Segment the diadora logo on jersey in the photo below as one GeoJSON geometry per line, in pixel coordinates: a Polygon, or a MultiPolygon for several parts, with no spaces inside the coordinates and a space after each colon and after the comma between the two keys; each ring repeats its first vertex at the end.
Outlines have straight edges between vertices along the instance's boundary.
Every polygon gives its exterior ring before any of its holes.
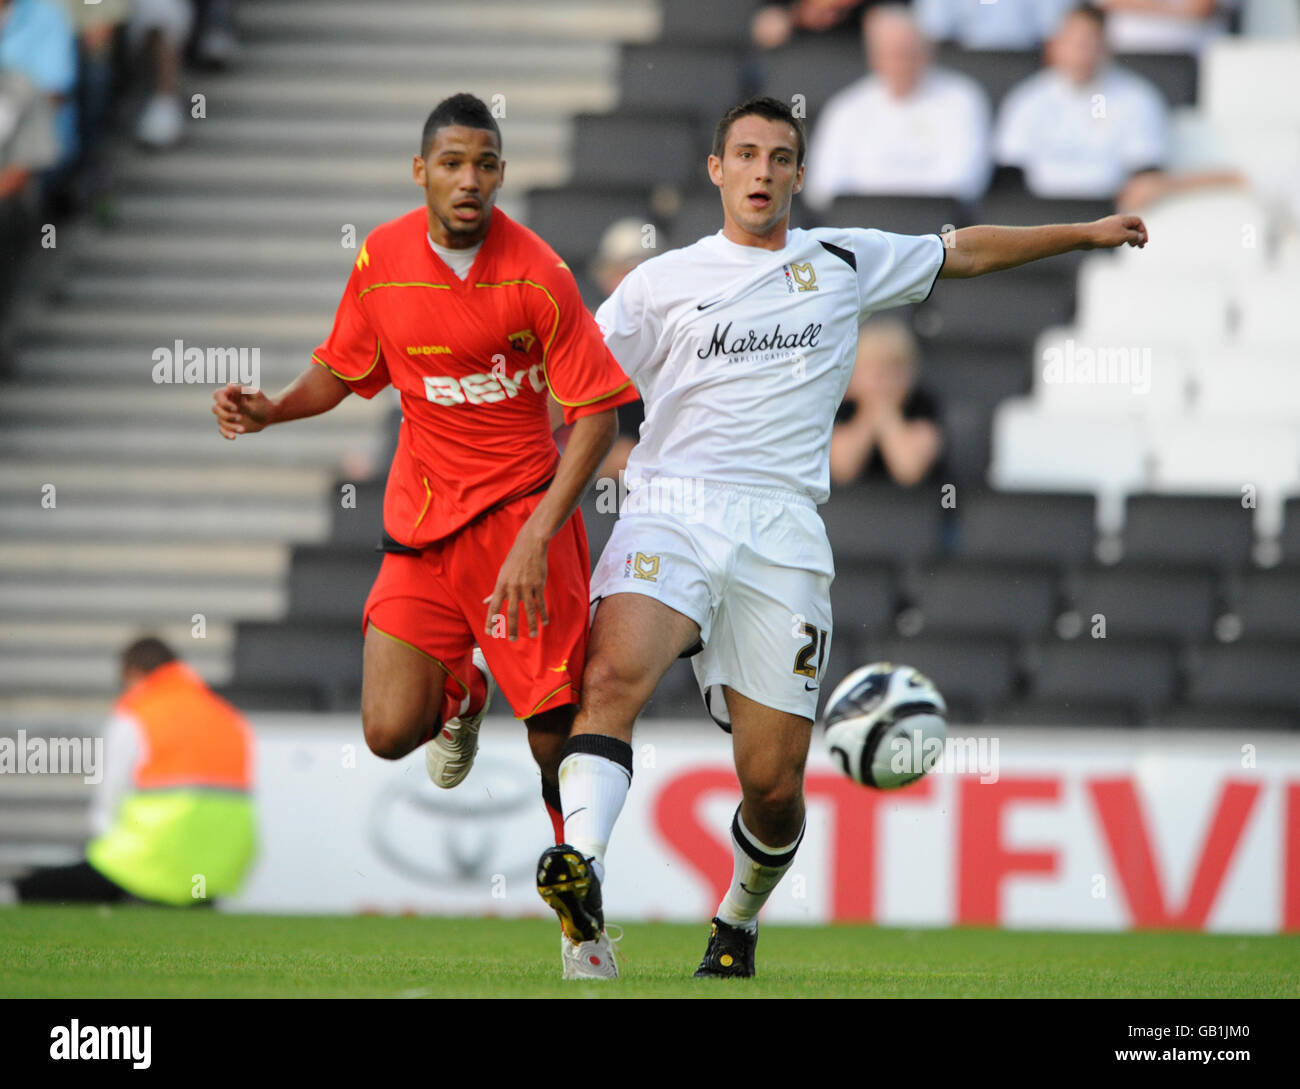
{"type": "Polygon", "coordinates": [[[435,404],[446,406],[493,403],[517,396],[526,385],[539,394],[547,388],[545,376],[541,363],[537,364],[515,371],[512,377],[503,367],[488,373],[478,373],[459,378],[448,376],[424,377],[426,398],[435,404]]]}
{"type": "Polygon", "coordinates": [[[628,553],[625,560],[624,578],[631,577],[653,582],[657,581],[660,565],[660,556],[638,552],[634,554],[628,553]]]}
{"type": "Polygon", "coordinates": [[[769,331],[757,331],[751,328],[733,333],[733,323],[729,322],[724,328],[716,323],[708,345],[697,350],[698,359],[707,359],[715,355],[740,356],[779,350],[805,349],[817,346],[823,327],[821,323],[810,322],[797,332],[784,330],[779,322],[769,331]]]}
{"type": "Polygon", "coordinates": [[[442,354],[451,354],[451,350],[449,346],[443,345],[407,345],[406,350],[409,355],[416,356],[442,354]]]}
{"type": "Polygon", "coordinates": [[[359,270],[363,269],[369,265],[370,261],[370,257],[365,243],[364,242],[358,258],[355,263],[355,267],[359,270]]]}
{"type": "Polygon", "coordinates": [[[783,270],[788,293],[805,292],[819,290],[816,280],[816,272],[813,266],[812,262],[800,263],[791,262],[783,266],[783,270]]]}
{"type": "Polygon", "coordinates": [[[526,352],[530,351],[533,346],[536,342],[536,337],[531,329],[525,329],[523,330],[509,334],[507,338],[512,348],[517,351],[526,352]]]}

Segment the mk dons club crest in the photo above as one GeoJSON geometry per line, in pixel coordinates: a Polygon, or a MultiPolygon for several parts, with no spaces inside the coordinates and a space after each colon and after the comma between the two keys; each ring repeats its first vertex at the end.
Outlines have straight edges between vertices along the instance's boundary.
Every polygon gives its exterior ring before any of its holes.
{"type": "Polygon", "coordinates": [[[657,581],[660,565],[660,556],[638,552],[634,554],[628,553],[625,559],[624,578],[631,577],[653,582],[657,581]]]}
{"type": "Polygon", "coordinates": [[[815,271],[812,262],[802,263],[790,262],[783,267],[788,293],[818,291],[815,271]]]}

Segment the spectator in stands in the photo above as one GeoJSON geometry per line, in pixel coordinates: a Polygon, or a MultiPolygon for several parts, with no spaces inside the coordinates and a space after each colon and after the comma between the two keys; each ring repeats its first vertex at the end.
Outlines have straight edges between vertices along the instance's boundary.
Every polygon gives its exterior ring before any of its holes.
{"type": "Polygon", "coordinates": [[[106,732],[103,776],[93,813],[101,832],[87,846],[85,859],[69,866],[40,868],[13,882],[12,896],[21,902],[114,902],[133,898],[173,906],[196,905],[237,891],[255,854],[255,816],[251,793],[254,759],[253,735],[241,715],[217,695],[160,640],[149,636],[127,646],[122,659],[122,693],[106,732]]]}
{"type": "Polygon", "coordinates": [[[995,4],[983,0],[915,0],[913,5],[919,27],[932,40],[956,43],[968,50],[1036,50],[1055,31],[1065,13],[1076,0],[999,0],[995,4]]]}
{"type": "Polygon", "coordinates": [[[906,9],[896,4],[873,8],[862,21],[870,74],[834,95],[827,104],[809,147],[804,197],[816,209],[825,209],[835,197],[844,194],[904,194],[954,197],[972,203],[982,195],[990,178],[989,132],[990,114],[986,92],[966,76],[930,65],[930,47],[906,9]]]}
{"type": "MultiPolygon", "coordinates": [[[[602,301],[610,296],[629,272],[642,262],[669,247],[660,244],[656,234],[646,233],[644,221],[626,217],[611,224],[603,234],[591,270],[598,287],[602,301]]],[[[597,479],[608,477],[617,479],[638,439],[640,426],[644,419],[644,404],[638,400],[618,408],[618,434],[608,454],[597,472],[597,479]]],[[[562,423],[562,409],[558,416],[562,423]]],[[[553,409],[560,407],[552,402],[553,409]]]]}
{"type": "Polygon", "coordinates": [[[0,326],[17,278],[19,256],[34,242],[36,231],[32,229],[38,196],[35,178],[55,164],[58,158],[58,143],[54,125],[54,114],[49,99],[38,90],[26,76],[0,67],[0,255],[0,326]]]}
{"type": "Polygon", "coordinates": [[[995,159],[1001,165],[1021,168],[1030,193],[1047,198],[1113,199],[1128,179],[1140,171],[1158,168],[1166,157],[1168,108],[1159,91],[1145,79],[1110,63],[1105,42],[1105,15],[1094,5],[1082,4],[1069,13],[1046,47],[1047,67],[1010,90],[1000,110],[995,139],[995,159]]]}
{"type": "Polygon", "coordinates": [[[823,33],[842,30],[853,32],[865,11],[873,5],[873,0],[788,0],[783,3],[763,3],[751,21],[751,39],[759,49],[773,49],[782,46],[798,33],[823,33]]]}
{"type": "Polygon", "coordinates": [[[74,31],[65,11],[55,0],[0,0],[0,68],[21,73],[47,98],[53,110],[58,153],[54,170],[59,170],[72,162],[78,148],[75,94],[77,79],[77,58],[74,31]]]}
{"type": "Polygon", "coordinates": [[[1239,5],[1237,0],[1097,0],[1108,15],[1107,26],[1108,43],[1115,52],[1157,52],[1199,54],[1209,42],[1228,32],[1234,11],[1239,5]]]}
{"type": "Polygon", "coordinates": [[[205,68],[222,69],[229,68],[236,58],[238,44],[234,24],[234,0],[196,0],[198,27],[193,46],[194,61],[205,68]]]}
{"type": "Polygon", "coordinates": [[[115,34],[130,16],[130,0],[100,0],[92,5],[80,0],[60,0],[75,30],[78,56],[77,106],[81,155],[77,176],[71,179],[73,188],[68,195],[74,207],[81,207],[107,188],[107,177],[97,155],[113,89],[115,34]]]}
{"type": "Polygon", "coordinates": [[[935,399],[917,384],[917,345],[908,328],[895,317],[867,322],[860,331],[855,366],[833,429],[830,456],[831,483],[839,487],[861,479],[890,479],[907,488],[934,475],[943,445],[935,399]]]}
{"type": "Polygon", "coordinates": [[[136,138],[142,145],[157,150],[174,146],[181,138],[185,113],[179,89],[179,82],[183,51],[193,24],[194,12],[189,0],[133,0],[133,10],[129,28],[132,51],[151,48],[152,92],[137,122],[136,138]]]}

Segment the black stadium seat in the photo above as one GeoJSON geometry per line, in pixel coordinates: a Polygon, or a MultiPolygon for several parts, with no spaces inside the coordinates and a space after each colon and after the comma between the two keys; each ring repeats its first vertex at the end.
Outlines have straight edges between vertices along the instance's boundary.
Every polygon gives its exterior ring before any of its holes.
{"type": "Polygon", "coordinates": [[[1195,705],[1233,704],[1275,709],[1295,713],[1300,706],[1300,641],[1261,641],[1244,639],[1231,644],[1203,647],[1196,650],[1189,676],[1188,703],[1195,705]]]}
{"type": "Polygon", "coordinates": [[[322,712],[331,709],[325,693],[319,686],[307,684],[289,685],[276,683],[254,684],[232,683],[213,687],[213,691],[243,712],[265,711],[288,712],[322,712]]]}
{"type": "Polygon", "coordinates": [[[1125,53],[1114,57],[1116,65],[1143,77],[1153,83],[1162,93],[1171,107],[1194,106],[1197,100],[1198,82],[1198,58],[1186,54],[1164,53],[1125,53]]]}
{"type": "Polygon", "coordinates": [[[860,483],[835,490],[820,511],[837,560],[845,562],[878,561],[920,561],[935,554],[940,547],[942,513],[938,486],[923,485],[907,490],[888,484],[860,483]]]}
{"type": "Polygon", "coordinates": [[[1249,563],[1253,539],[1253,510],[1244,508],[1237,498],[1227,497],[1153,495],[1131,495],[1126,502],[1122,539],[1125,560],[1240,569],[1249,563]]]}
{"type": "Polygon", "coordinates": [[[942,409],[952,400],[960,400],[977,404],[989,411],[1004,399],[1029,393],[1032,380],[1032,363],[1024,355],[1007,351],[999,346],[969,345],[942,341],[927,346],[920,362],[920,381],[923,386],[938,395],[942,409]]]}
{"type": "Polygon", "coordinates": [[[1300,497],[1287,499],[1284,509],[1284,521],[1280,539],[1281,557],[1285,564],[1300,566],[1300,497]]]}
{"type": "Polygon", "coordinates": [[[318,619],[360,622],[366,598],[382,561],[382,554],[372,547],[296,546],[291,555],[288,584],[289,596],[288,616],[293,619],[318,619]]]}
{"type": "Polygon", "coordinates": [[[977,484],[985,479],[989,463],[992,425],[991,406],[962,400],[941,401],[941,426],[943,434],[942,462],[944,479],[958,484],[977,484]]]}
{"type": "Polygon", "coordinates": [[[859,565],[840,565],[831,587],[831,598],[834,621],[835,639],[848,638],[859,639],[867,635],[883,635],[892,631],[892,623],[897,603],[897,589],[892,570],[887,566],[875,564],[859,565]]]}
{"type": "Polygon", "coordinates": [[[687,118],[621,111],[610,114],[581,114],[575,117],[573,159],[575,180],[584,185],[607,185],[627,187],[663,184],[686,184],[697,180],[704,170],[703,156],[697,142],[695,125],[687,118]]]}
{"type": "Polygon", "coordinates": [[[527,223],[557,251],[575,271],[584,268],[597,251],[604,232],[614,221],[629,217],[650,223],[648,190],[641,188],[614,188],[585,185],[574,185],[561,188],[529,190],[527,197],[527,223]]]}
{"type": "Polygon", "coordinates": [[[1015,346],[1027,357],[1038,335],[1047,327],[1068,324],[1074,312],[1074,290],[1070,282],[1050,274],[1051,258],[1043,268],[1017,269],[954,283],[939,282],[927,301],[920,307],[914,320],[917,331],[925,338],[939,338],[946,342],[1015,346]]]}
{"type": "Polygon", "coordinates": [[[983,87],[989,97],[991,108],[994,114],[1005,95],[1013,86],[1039,71],[1043,65],[1039,51],[973,50],[966,50],[954,45],[946,45],[938,48],[935,55],[936,65],[965,74],[983,87]]]}
{"type": "Polygon", "coordinates": [[[860,664],[880,660],[910,665],[927,675],[939,689],[948,705],[951,720],[957,722],[982,721],[990,706],[1006,701],[1014,691],[1017,675],[1015,645],[1009,640],[990,638],[973,639],[923,635],[915,638],[868,639],[863,646],[860,664]]]}
{"type": "Polygon", "coordinates": [[[1052,569],[1039,566],[1004,564],[986,564],[949,561],[917,572],[909,586],[911,602],[918,611],[926,634],[952,634],[1036,637],[1046,633],[1056,614],[1059,577],[1052,569]]]}
{"type": "Polygon", "coordinates": [[[350,621],[328,622],[324,620],[264,622],[239,622],[235,635],[233,684],[253,686],[314,686],[323,691],[331,709],[347,705],[362,681],[363,641],[360,616],[350,621]]]}
{"type": "Polygon", "coordinates": [[[739,52],[712,45],[675,43],[627,45],[623,47],[621,67],[621,104],[641,110],[666,111],[676,114],[691,114],[714,123],[729,108],[742,100],[741,61],[739,52]]]}
{"type": "Polygon", "coordinates": [[[1086,562],[1091,558],[1095,536],[1096,500],[1089,495],[1023,492],[1005,493],[980,489],[959,489],[957,497],[958,552],[969,558],[1013,560],[1072,565],[1086,562]]]}
{"type": "Polygon", "coordinates": [[[1094,615],[1104,617],[1106,638],[1141,638],[1154,637],[1185,642],[1196,642],[1209,640],[1216,612],[1216,590],[1214,576],[1204,571],[1175,570],[1124,564],[1114,568],[1086,568],[1073,573],[1069,579],[1068,604],[1079,613],[1086,633],[1092,628],[1094,615]]]}
{"type": "Polygon", "coordinates": [[[386,478],[356,483],[351,505],[344,506],[341,488],[345,482],[337,481],[331,493],[333,497],[330,542],[336,545],[374,547],[380,541],[383,531],[383,503],[386,478]]]}
{"type": "MultiPolygon", "coordinates": [[[[1248,638],[1257,637],[1300,639],[1300,571],[1293,568],[1283,568],[1267,571],[1250,573],[1241,582],[1233,610],[1240,619],[1244,636],[1248,638]]],[[[1300,669],[1300,661],[1295,668],[1300,669]]]]}
{"type": "MultiPolygon", "coordinates": [[[[1114,211],[1113,201],[1103,200],[1049,199],[1034,196],[1021,189],[991,190],[983,199],[976,210],[975,221],[982,224],[1017,226],[1034,226],[1046,224],[1088,222],[1107,216],[1114,211]]],[[[1072,275],[1074,269],[1059,260],[1048,265],[1035,267],[1065,267],[1072,275]]]]}
{"type": "Polygon", "coordinates": [[[886,232],[915,235],[938,233],[946,226],[962,226],[970,221],[960,203],[949,198],[900,195],[843,195],[835,198],[821,219],[827,224],[845,227],[875,228],[886,232]]]}
{"type": "Polygon", "coordinates": [[[696,0],[660,0],[658,6],[662,12],[661,39],[666,42],[711,43],[742,46],[748,44],[750,21],[755,8],[751,0],[709,0],[708,4],[696,0]]]}
{"type": "MultiPolygon", "coordinates": [[[[865,56],[860,39],[852,35],[811,35],[805,38],[797,38],[788,44],[765,55],[761,62],[763,70],[762,83],[763,93],[792,104],[795,96],[801,94],[811,138],[815,138],[817,120],[828,99],[833,95],[867,74],[865,56]]],[[[708,4],[696,4],[705,9],[708,4]]]]}
{"type": "Polygon", "coordinates": [[[1290,709],[1208,703],[1199,705],[1178,705],[1154,714],[1149,725],[1172,729],[1201,729],[1212,730],[1235,729],[1252,732],[1300,729],[1300,705],[1290,709]]]}
{"type": "Polygon", "coordinates": [[[1123,709],[1135,724],[1145,718],[1151,710],[1170,704],[1176,692],[1177,653],[1171,645],[1155,641],[1143,642],[1113,638],[1095,639],[1086,635],[1073,641],[1048,640],[1034,647],[1030,655],[1029,688],[1031,700],[1045,705],[1081,703],[1123,709]]]}

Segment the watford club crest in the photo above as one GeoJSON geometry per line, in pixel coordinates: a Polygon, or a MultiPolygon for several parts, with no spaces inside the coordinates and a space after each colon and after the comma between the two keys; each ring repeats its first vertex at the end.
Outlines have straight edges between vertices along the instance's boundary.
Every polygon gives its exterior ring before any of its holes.
{"type": "Polygon", "coordinates": [[[508,335],[508,340],[512,348],[517,351],[525,353],[529,352],[536,342],[536,337],[531,329],[526,329],[508,335]]]}

